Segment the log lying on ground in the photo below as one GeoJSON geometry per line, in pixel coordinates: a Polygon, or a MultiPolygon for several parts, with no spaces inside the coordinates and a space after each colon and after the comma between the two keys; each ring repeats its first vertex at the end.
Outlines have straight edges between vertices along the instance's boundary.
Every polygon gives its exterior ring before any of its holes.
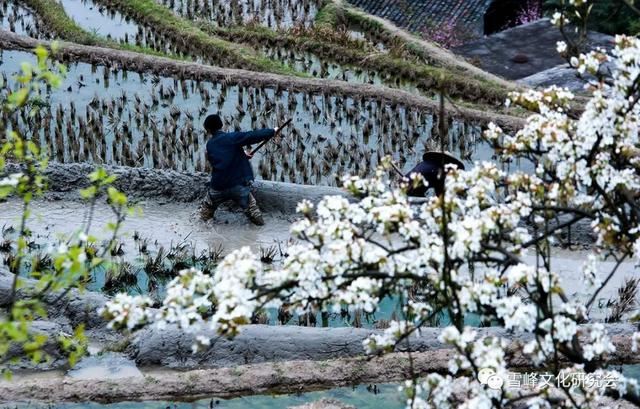
{"type": "MultiPolygon", "coordinates": [[[[173,399],[190,400],[215,396],[223,399],[242,395],[266,393],[296,393],[306,391],[370,383],[395,382],[410,378],[414,375],[422,376],[433,372],[445,373],[448,369],[448,363],[454,353],[454,349],[435,346],[424,352],[413,353],[410,360],[407,353],[395,353],[376,358],[356,357],[318,361],[308,360],[299,360],[280,362],[270,362],[211,369],[200,369],[183,372],[171,371],[153,371],[142,377],[103,380],[91,379],[86,380],[70,378],[33,377],[12,382],[0,382],[0,402],[10,402],[27,400],[51,402],[70,401],[110,402],[128,400],[168,400],[173,399]]],[[[608,329],[618,352],[612,357],[612,363],[637,363],[640,359],[638,355],[631,352],[631,335],[635,328],[630,325],[609,325],[608,329]]],[[[507,360],[511,369],[531,369],[528,361],[516,353],[514,348],[521,340],[514,335],[507,360]]],[[[490,334],[501,329],[478,329],[479,332],[490,334]]],[[[290,327],[276,327],[275,330],[288,331],[290,327]]],[[[263,348],[265,339],[255,345],[263,348]]],[[[316,332],[316,337],[321,336],[317,329],[307,328],[316,332]]],[[[434,328],[429,330],[436,334],[439,330],[434,328]]],[[[290,344],[296,344],[297,339],[291,339],[290,344]]]]}
{"type": "MultiPolygon", "coordinates": [[[[122,69],[139,72],[150,72],[164,76],[176,76],[187,79],[207,81],[225,81],[230,84],[237,84],[243,86],[256,86],[317,94],[357,98],[364,98],[390,104],[402,105],[434,113],[438,111],[438,103],[434,100],[401,90],[375,85],[351,83],[335,80],[304,78],[236,69],[216,67],[190,62],[178,61],[163,57],[153,56],[122,50],[60,42],[58,55],[64,59],[114,67],[118,66],[122,69]]],[[[449,117],[481,123],[495,122],[507,130],[516,130],[521,128],[525,121],[521,118],[463,107],[454,108],[450,106],[448,112],[449,117]]],[[[28,37],[18,35],[5,30],[0,30],[0,45],[1,49],[30,50],[41,44],[50,48],[50,42],[38,40],[28,37]]]]}

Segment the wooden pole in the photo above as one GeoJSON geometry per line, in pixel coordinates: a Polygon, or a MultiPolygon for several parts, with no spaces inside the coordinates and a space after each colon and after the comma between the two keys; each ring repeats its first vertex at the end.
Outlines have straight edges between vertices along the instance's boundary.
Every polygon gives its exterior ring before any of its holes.
{"type": "MultiPolygon", "coordinates": [[[[252,150],[250,151],[249,155],[252,156],[261,148],[267,143],[271,140],[271,138],[267,140],[262,142],[252,150]]],[[[278,134],[282,131],[282,129],[288,125],[292,122],[292,118],[286,120],[283,124],[279,126],[274,136],[278,134]]]]}

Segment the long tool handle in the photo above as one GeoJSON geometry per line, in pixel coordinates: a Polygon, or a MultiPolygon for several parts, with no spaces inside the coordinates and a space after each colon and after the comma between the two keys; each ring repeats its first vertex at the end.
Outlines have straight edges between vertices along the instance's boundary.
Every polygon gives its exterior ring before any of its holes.
{"type": "Polygon", "coordinates": [[[402,178],[404,178],[405,175],[403,173],[393,161],[391,161],[391,165],[395,172],[402,178]]]}
{"type": "MultiPolygon", "coordinates": [[[[253,156],[259,149],[267,143],[268,143],[271,138],[270,139],[263,141],[250,152],[249,155],[253,156]]],[[[279,126],[274,136],[281,132],[283,128],[290,124],[292,120],[293,119],[289,118],[283,124],[279,126]]]]}

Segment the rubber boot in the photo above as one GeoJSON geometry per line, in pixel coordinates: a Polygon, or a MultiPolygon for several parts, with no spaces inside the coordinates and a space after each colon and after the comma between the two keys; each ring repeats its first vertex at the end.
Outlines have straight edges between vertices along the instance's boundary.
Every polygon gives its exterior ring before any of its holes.
{"type": "Polygon", "coordinates": [[[203,221],[207,221],[213,218],[217,209],[217,206],[214,206],[208,198],[201,203],[199,210],[200,216],[203,221]]]}
{"type": "Polygon", "coordinates": [[[253,195],[250,192],[249,197],[249,204],[247,209],[245,212],[249,220],[254,224],[262,227],[265,223],[261,212],[253,195]]]}

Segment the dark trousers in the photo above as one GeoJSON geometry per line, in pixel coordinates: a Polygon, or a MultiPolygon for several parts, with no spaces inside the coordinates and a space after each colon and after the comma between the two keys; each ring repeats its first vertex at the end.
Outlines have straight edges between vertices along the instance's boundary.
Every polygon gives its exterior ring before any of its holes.
{"type": "Polygon", "coordinates": [[[249,208],[250,195],[252,190],[250,185],[238,185],[228,189],[219,191],[209,187],[208,194],[208,203],[213,209],[217,209],[222,204],[229,201],[232,201],[244,210],[249,208]]]}
{"type": "Polygon", "coordinates": [[[203,220],[208,220],[214,217],[216,211],[220,205],[226,202],[231,201],[243,209],[251,222],[258,225],[264,225],[263,217],[252,192],[254,190],[249,183],[248,185],[239,185],[223,190],[216,190],[209,187],[207,197],[201,207],[200,212],[203,220]]]}

